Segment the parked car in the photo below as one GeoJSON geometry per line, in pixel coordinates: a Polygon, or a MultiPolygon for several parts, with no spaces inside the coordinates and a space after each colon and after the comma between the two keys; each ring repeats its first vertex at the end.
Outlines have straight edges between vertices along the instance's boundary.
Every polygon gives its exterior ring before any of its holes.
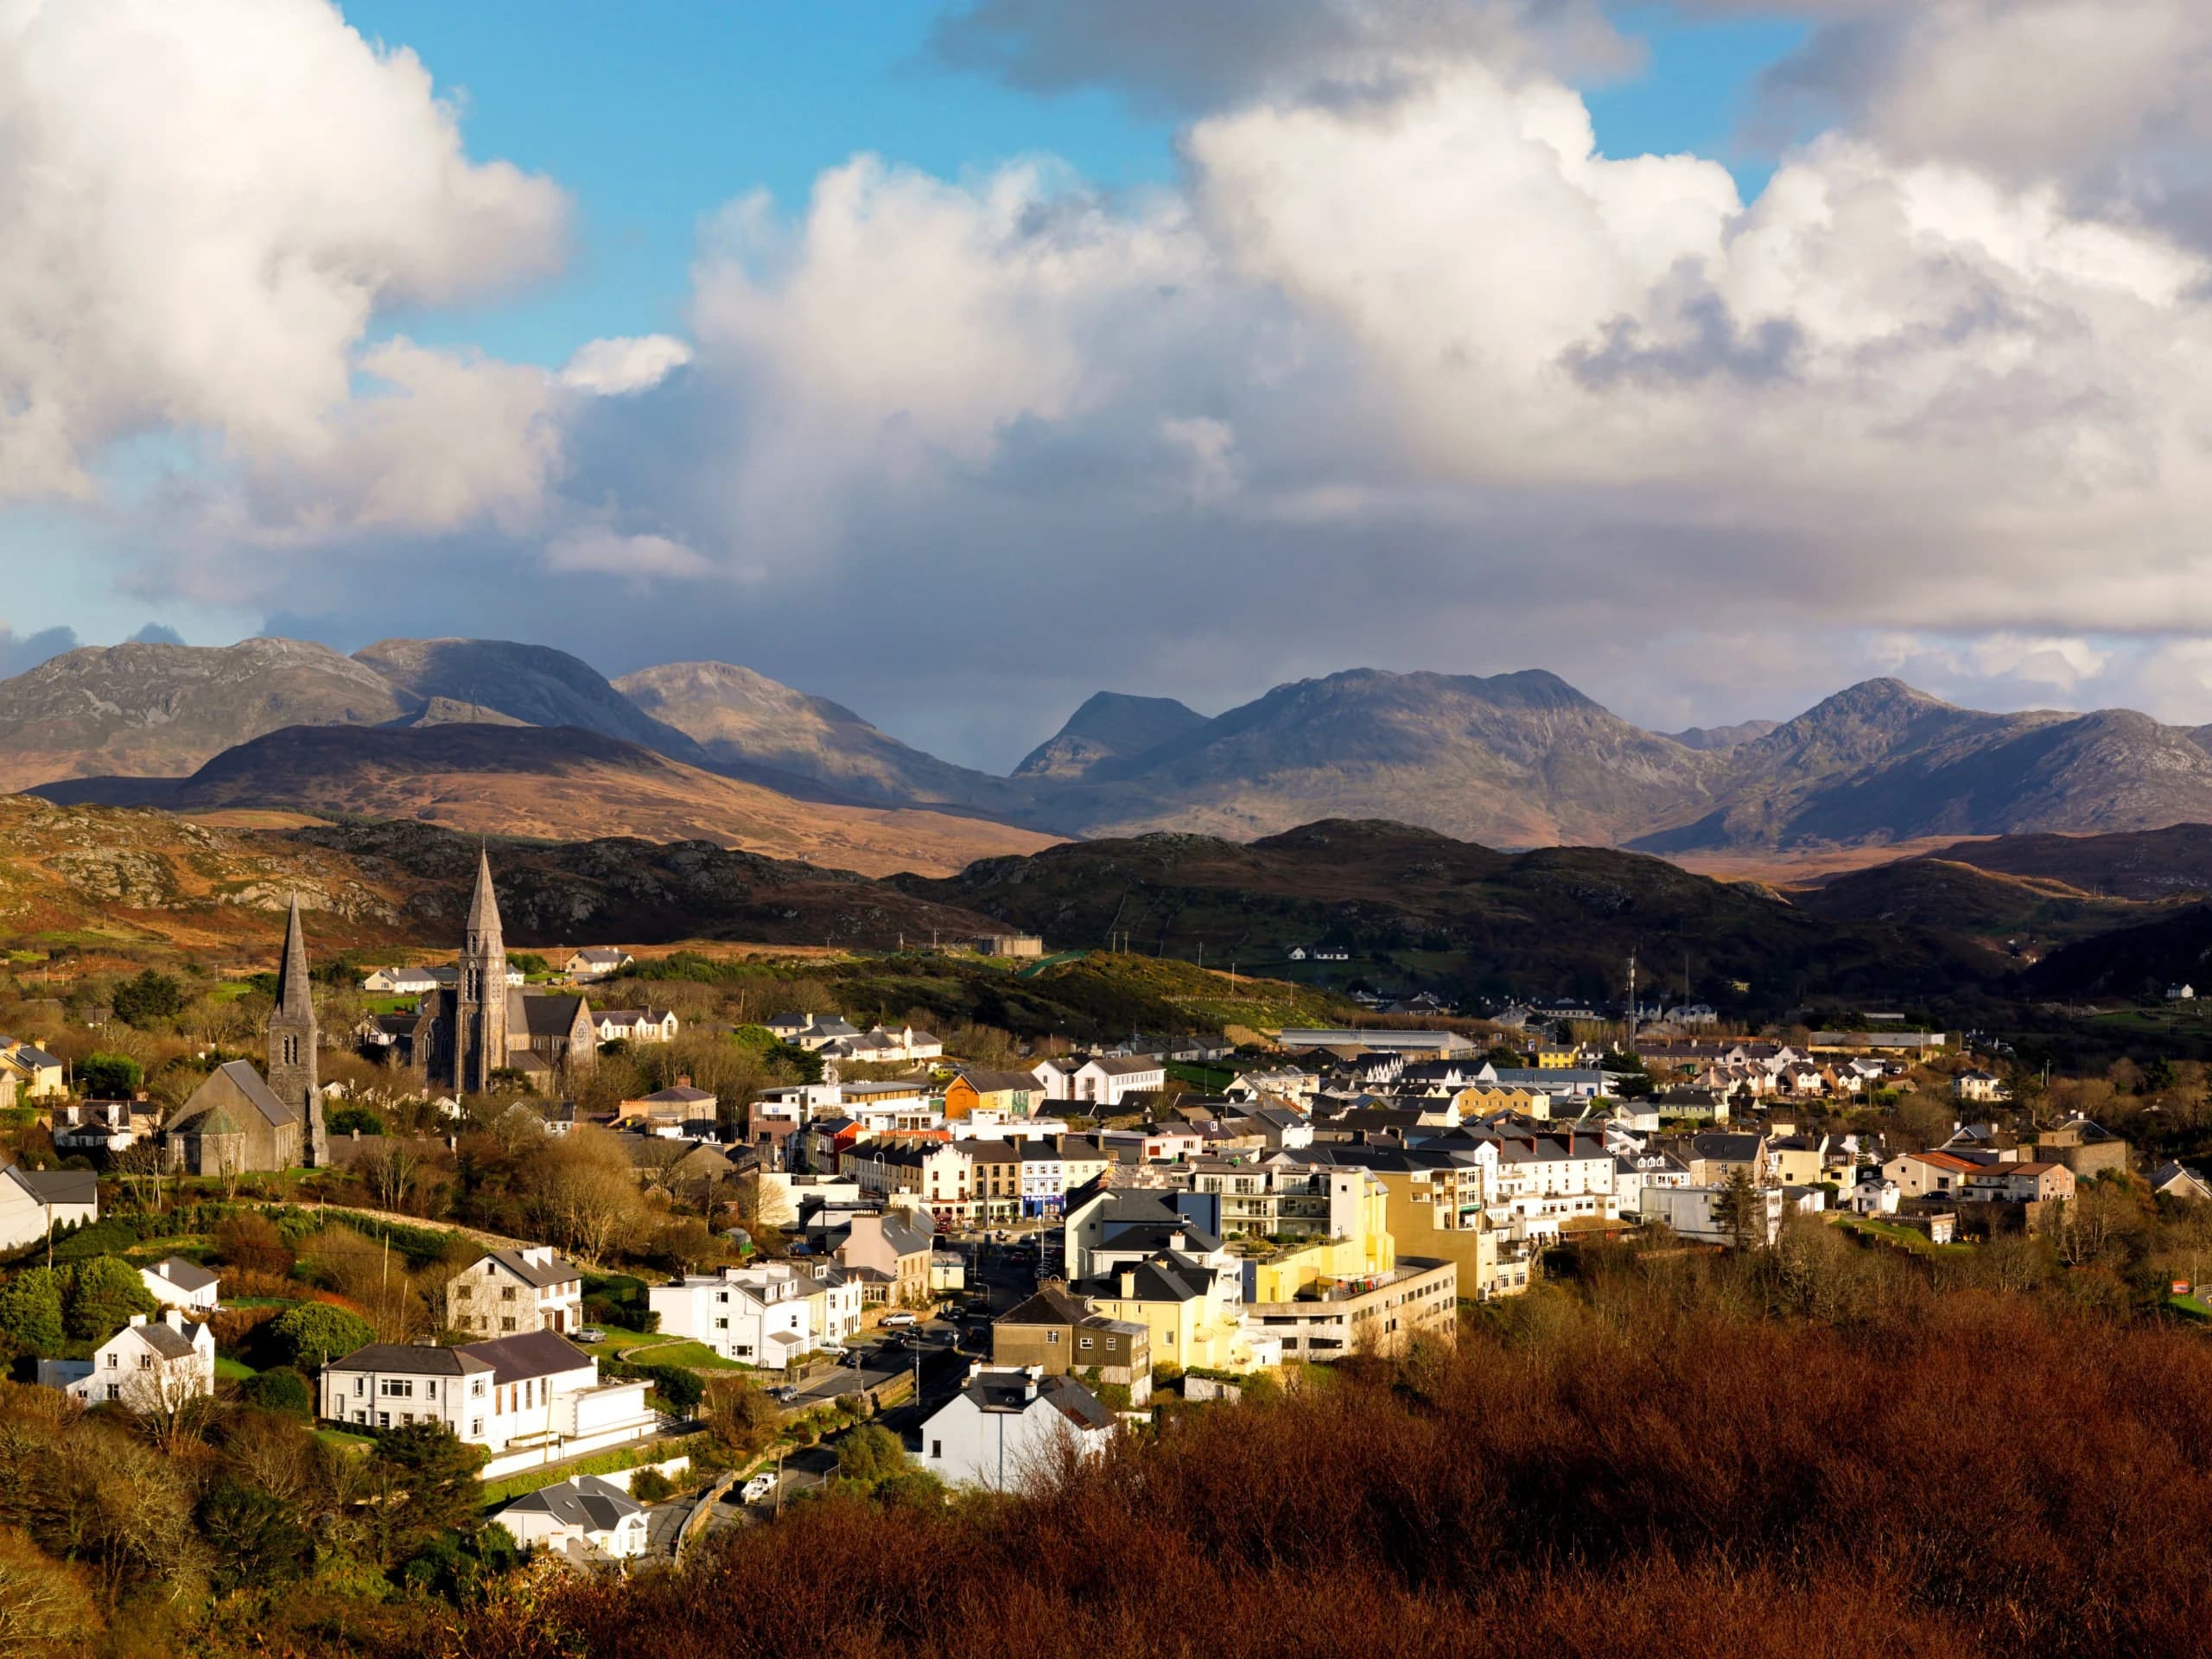
{"type": "Polygon", "coordinates": [[[587,1344],[593,1344],[606,1341],[606,1333],[601,1328],[592,1326],[586,1326],[575,1332],[577,1342],[587,1344]]]}
{"type": "Polygon", "coordinates": [[[917,1323],[916,1316],[911,1312],[899,1312],[887,1315],[881,1323],[888,1329],[901,1329],[912,1326],[917,1323]]]}
{"type": "Polygon", "coordinates": [[[742,1489],[741,1497],[744,1503],[750,1503],[760,1502],[773,1495],[778,1486],[778,1477],[772,1473],[765,1472],[755,1476],[747,1481],[742,1489]]]}

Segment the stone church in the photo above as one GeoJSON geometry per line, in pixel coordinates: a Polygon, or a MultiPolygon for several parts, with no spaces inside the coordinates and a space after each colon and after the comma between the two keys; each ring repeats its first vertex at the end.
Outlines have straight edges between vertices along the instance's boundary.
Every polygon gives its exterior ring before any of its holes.
{"type": "Polygon", "coordinates": [[[194,1175],[228,1175],[327,1165],[328,1154],[318,1080],[318,1031],[297,895],[291,901],[273,1012],[267,1030],[266,1079],[245,1059],[222,1065],[178,1108],[161,1133],[168,1167],[194,1175]]]}
{"type": "Polygon", "coordinates": [[[598,1055],[595,1026],[587,998],[576,994],[533,994],[508,983],[502,925],[487,855],[482,855],[467,919],[455,982],[423,995],[415,1016],[385,1017],[393,1058],[414,1069],[428,1085],[463,1093],[486,1093],[507,1081],[493,1073],[515,1072],[531,1088],[554,1087],[565,1077],[590,1067],[598,1055]]]}

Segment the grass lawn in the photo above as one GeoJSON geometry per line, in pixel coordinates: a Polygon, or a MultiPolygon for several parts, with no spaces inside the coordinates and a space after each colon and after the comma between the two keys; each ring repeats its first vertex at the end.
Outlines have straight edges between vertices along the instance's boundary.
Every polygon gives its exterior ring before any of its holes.
{"type": "Polygon", "coordinates": [[[372,1439],[334,1429],[320,1429],[315,1432],[316,1438],[336,1448],[365,1453],[375,1444],[372,1439]]]}
{"type": "Polygon", "coordinates": [[[2199,1295],[2171,1295],[2168,1300],[2168,1306],[2192,1318],[2212,1321],[2212,1304],[2208,1304],[2199,1295]]]}
{"type": "Polygon", "coordinates": [[[1839,1224],[1847,1228],[1885,1241],[1899,1244],[1917,1254],[1952,1253],[1972,1250],[1974,1245],[1958,1242],[1942,1245],[1934,1245],[1925,1235],[1914,1229],[1868,1217],[1844,1214],[1839,1216],[1839,1224]]]}
{"type": "Polygon", "coordinates": [[[682,1339],[674,1336],[643,1334],[614,1327],[607,1327],[608,1337],[601,1342],[576,1344],[601,1359],[620,1359],[626,1351],[634,1351],[632,1357],[643,1358],[652,1349],[679,1343],[682,1339]]]}
{"type": "Polygon", "coordinates": [[[702,1343],[680,1339],[657,1345],[648,1351],[635,1352],[631,1357],[632,1362],[676,1365],[697,1370],[736,1371],[754,1369],[718,1356],[702,1343]]]}
{"type": "Polygon", "coordinates": [[[234,1358],[218,1355],[214,1361],[215,1376],[221,1380],[243,1381],[257,1375],[254,1369],[234,1358]]]}

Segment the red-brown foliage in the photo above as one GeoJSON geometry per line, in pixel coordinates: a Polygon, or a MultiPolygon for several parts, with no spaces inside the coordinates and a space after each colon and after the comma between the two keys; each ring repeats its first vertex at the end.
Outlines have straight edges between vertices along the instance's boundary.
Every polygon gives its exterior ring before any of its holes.
{"type": "Polygon", "coordinates": [[[1748,1656],[2035,1655],[2039,1659],[2202,1652],[2212,1617],[2212,1351],[2199,1334],[1974,1291],[1912,1299],[1853,1327],[1723,1313],[1713,1297],[1652,1284],[1643,1299],[1548,1297],[1504,1331],[1471,1332],[1459,1353],[1348,1368],[1266,1405],[1195,1411],[1037,1495],[925,1510],[836,1499],[797,1509],[778,1525],[715,1539],[688,1569],[620,1582],[577,1577],[503,1598],[466,1621],[448,1650],[467,1659],[775,1658],[797,1654],[994,1656],[1185,1655],[1209,1659],[1384,1655],[1748,1656]]]}

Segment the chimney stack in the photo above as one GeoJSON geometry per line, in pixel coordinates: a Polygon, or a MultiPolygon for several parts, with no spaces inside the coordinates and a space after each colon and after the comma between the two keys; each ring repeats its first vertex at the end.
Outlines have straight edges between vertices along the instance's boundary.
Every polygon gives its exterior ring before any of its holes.
{"type": "Polygon", "coordinates": [[[1120,1293],[1122,1299],[1134,1300],[1135,1284],[1135,1274],[1133,1269],[1124,1268],[1119,1273],[1120,1293]]]}

